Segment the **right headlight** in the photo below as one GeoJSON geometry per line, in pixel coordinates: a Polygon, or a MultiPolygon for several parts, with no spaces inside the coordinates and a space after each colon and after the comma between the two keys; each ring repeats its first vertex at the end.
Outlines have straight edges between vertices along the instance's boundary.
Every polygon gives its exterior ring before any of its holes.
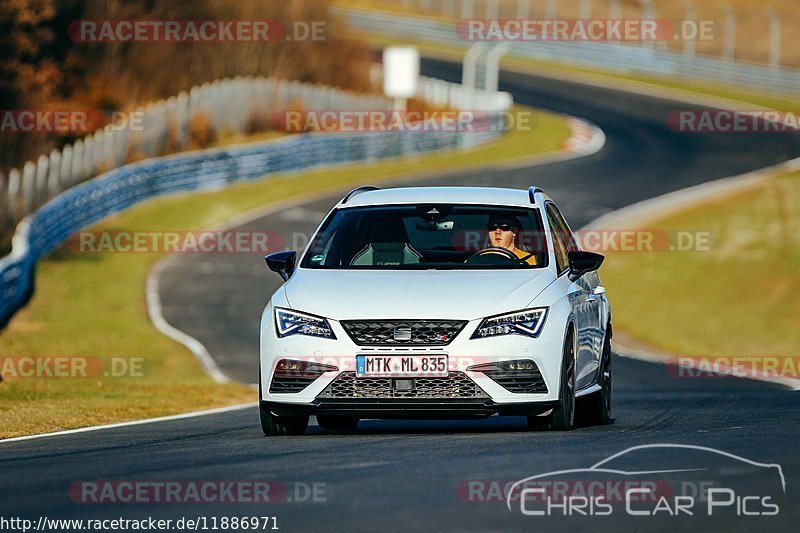
{"type": "Polygon", "coordinates": [[[286,337],[292,335],[301,335],[331,339],[337,339],[330,325],[326,319],[307,314],[280,308],[275,308],[276,331],[279,338],[286,337]]]}
{"type": "Polygon", "coordinates": [[[480,324],[472,336],[471,339],[484,338],[512,334],[517,334],[535,338],[540,334],[547,316],[548,308],[543,307],[524,310],[497,316],[485,318],[480,324]]]}

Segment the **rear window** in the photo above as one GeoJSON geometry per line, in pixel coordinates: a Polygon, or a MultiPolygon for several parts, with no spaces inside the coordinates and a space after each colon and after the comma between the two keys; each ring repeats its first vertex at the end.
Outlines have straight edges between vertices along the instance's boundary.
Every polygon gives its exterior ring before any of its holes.
{"type": "Polygon", "coordinates": [[[438,269],[501,268],[541,268],[547,266],[547,249],[539,209],[449,204],[430,204],[426,205],[388,205],[338,209],[329,216],[311,242],[301,262],[301,267],[316,269],[438,269]],[[495,228],[505,231],[512,226],[513,244],[507,247],[511,252],[510,256],[491,243],[489,225],[493,220],[495,228]]]}

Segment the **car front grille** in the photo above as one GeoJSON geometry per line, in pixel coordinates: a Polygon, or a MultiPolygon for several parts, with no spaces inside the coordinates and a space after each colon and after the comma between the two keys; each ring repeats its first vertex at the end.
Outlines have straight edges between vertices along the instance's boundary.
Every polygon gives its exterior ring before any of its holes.
{"type": "Polygon", "coordinates": [[[414,345],[441,346],[448,345],[465,326],[467,321],[444,320],[346,320],[341,322],[345,330],[356,344],[364,346],[389,345],[414,345]]]}
{"type": "Polygon", "coordinates": [[[421,378],[397,380],[390,378],[358,378],[354,372],[343,372],[324,389],[318,397],[323,399],[380,398],[456,398],[489,399],[488,395],[473,381],[462,372],[451,372],[448,377],[432,378],[421,378]],[[396,388],[396,381],[406,382],[402,388],[396,388]],[[413,382],[409,388],[408,382],[413,382]]]}

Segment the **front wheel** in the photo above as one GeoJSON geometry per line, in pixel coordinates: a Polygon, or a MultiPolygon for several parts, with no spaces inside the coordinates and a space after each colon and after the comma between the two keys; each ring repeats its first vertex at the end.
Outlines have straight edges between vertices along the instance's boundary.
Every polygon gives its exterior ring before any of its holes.
{"type": "Polygon", "coordinates": [[[606,425],[611,423],[611,403],[613,386],[611,368],[611,359],[612,355],[611,344],[611,329],[609,324],[603,346],[601,357],[601,362],[597,381],[602,389],[581,400],[578,411],[581,422],[590,425],[606,425]]]}
{"type": "Polygon", "coordinates": [[[573,331],[570,330],[565,340],[563,349],[561,379],[559,396],[560,406],[549,415],[545,417],[533,416],[528,416],[528,424],[530,429],[549,429],[559,431],[567,431],[573,429],[575,425],[575,385],[576,381],[575,370],[575,344],[573,331]]]}
{"type": "Polygon", "coordinates": [[[265,436],[291,436],[304,435],[306,431],[309,420],[309,416],[305,415],[293,416],[278,416],[274,415],[260,406],[259,411],[262,430],[265,436]]]}

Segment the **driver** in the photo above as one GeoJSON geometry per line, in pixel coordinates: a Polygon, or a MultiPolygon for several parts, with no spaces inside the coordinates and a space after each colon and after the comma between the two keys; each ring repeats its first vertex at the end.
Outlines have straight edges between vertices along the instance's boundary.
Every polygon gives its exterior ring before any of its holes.
{"type": "Polygon", "coordinates": [[[504,248],[512,252],[519,258],[521,263],[525,263],[531,265],[537,265],[537,258],[534,252],[529,252],[516,247],[516,238],[522,227],[517,218],[511,215],[499,214],[495,213],[490,216],[487,225],[488,234],[490,242],[490,246],[504,248]]]}

